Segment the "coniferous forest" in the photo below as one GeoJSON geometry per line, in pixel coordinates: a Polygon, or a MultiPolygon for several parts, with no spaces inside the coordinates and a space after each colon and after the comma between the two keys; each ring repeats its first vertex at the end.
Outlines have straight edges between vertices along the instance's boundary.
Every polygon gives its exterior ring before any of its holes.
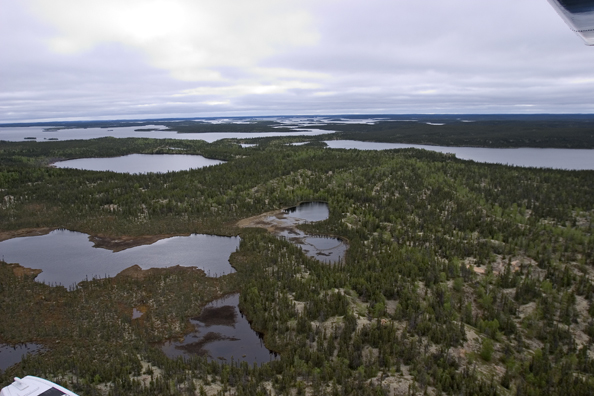
{"type": "Polygon", "coordinates": [[[34,282],[35,274],[13,263],[0,262],[0,344],[37,343],[44,346],[42,353],[32,354],[0,374],[0,387],[9,384],[14,376],[36,375],[49,379],[84,395],[591,395],[594,391],[594,171],[568,171],[517,167],[461,161],[450,155],[414,149],[378,151],[330,150],[313,143],[293,147],[288,143],[306,139],[282,137],[258,139],[258,146],[242,148],[237,140],[205,141],[105,138],[92,140],[44,142],[0,142],[0,239],[5,239],[63,228],[107,239],[199,233],[241,236],[240,248],[229,258],[237,272],[214,279],[193,268],[154,269],[134,275],[125,272],[113,278],[88,280],[69,288],[34,282]],[[200,357],[171,359],[162,352],[158,343],[187,334],[187,323],[210,301],[239,291],[241,311],[262,335],[267,348],[280,354],[278,359],[259,366],[200,357]],[[339,264],[325,264],[304,254],[298,247],[262,229],[237,227],[238,220],[309,201],[327,202],[331,214],[327,220],[299,226],[310,234],[336,236],[348,242],[348,253],[339,264]],[[119,156],[132,153],[169,154],[180,152],[224,160],[224,164],[195,170],[157,174],[125,174],[53,168],[50,164],[61,159],[119,156]],[[142,306],[145,312],[141,319],[132,319],[131,311],[142,306]]]}

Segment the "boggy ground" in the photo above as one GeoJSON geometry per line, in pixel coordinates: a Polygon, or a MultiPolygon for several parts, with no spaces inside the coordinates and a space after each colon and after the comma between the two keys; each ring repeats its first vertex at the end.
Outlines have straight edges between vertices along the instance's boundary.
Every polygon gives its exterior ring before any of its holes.
{"type": "Polygon", "coordinates": [[[268,212],[255,216],[243,219],[237,222],[236,225],[241,228],[247,228],[252,227],[259,228],[263,228],[272,233],[277,234],[286,231],[293,233],[298,234],[297,224],[288,224],[286,213],[284,213],[284,209],[279,209],[277,210],[268,212]]]}

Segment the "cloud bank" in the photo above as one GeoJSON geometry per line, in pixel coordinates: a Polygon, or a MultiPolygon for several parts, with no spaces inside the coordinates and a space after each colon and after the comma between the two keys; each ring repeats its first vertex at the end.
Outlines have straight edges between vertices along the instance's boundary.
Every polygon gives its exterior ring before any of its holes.
{"type": "Polygon", "coordinates": [[[350,0],[256,0],[248,2],[237,0],[202,1],[191,0],[0,0],[0,49],[4,55],[0,60],[0,122],[70,119],[174,117],[252,115],[366,113],[477,113],[594,112],[594,104],[590,98],[594,87],[594,48],[587,47],[570,31],[545,0],[486,0],[479,3],[471,0],[438,1],[372,0],[365,2],[350,0]]]}

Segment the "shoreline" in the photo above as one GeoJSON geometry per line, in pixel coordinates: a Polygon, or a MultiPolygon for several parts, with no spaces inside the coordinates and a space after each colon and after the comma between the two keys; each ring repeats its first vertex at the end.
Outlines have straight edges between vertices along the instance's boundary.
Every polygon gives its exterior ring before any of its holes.
{"type": "Polygon", "coordinates": [[[57,227],[41,227],[39,228],[26,228],[8,231],[0,231],[0,242],[16,238],[38,236],[46,235],[57,230],[65,230],[73,232],[79,232],[88,235],[89,241],[93,243],[93,248],[100,248],[110,250],[115,253],[131,248],[146,245],[150,245],[160,240],[175,237],[186,237],[195,234],[200,234],[227,237],[239,236],[237,235],[224,235],[199,232],[190,232],[171,234],[141,235],[139,236],[124,235],[120,236],[107,236],[100,234],[94,235],[88,234],[83,231],[73,230],[57,227]]]}

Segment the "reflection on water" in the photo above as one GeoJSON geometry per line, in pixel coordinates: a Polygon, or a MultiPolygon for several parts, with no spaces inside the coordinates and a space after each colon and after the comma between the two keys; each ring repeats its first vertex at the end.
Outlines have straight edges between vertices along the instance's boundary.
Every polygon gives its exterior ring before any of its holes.
{"type": "Polygon", "coordinates": [[[195,234],[188,236],[162,239],[150,245],[143,245],[116,252],[94,247],[87,234],[63,230],[56,230],[46,235],[16,238],[0,242],[0,253],[6,262],[19,264],[28,268],[40,269],[44,271],[35,278],[40,282],[70,286],[86,279],[112,277],[130,266],[139,265],[142,269],[170,267],[175,265],[196,267],[204,270],[208,276],[218,276],[235,272],[229,262],[229,257],[239,246],[240,238],[195,234]]]}
{"type": "Polygon", "coordinates": [[[299,246],[306,255],[326,263],[334,263],[342,261],[344,259],[348,246],[339,238],[319,236],[310,236],[298,229],[292,229],[288,230],[283,230],[274,234],[281,237],[299,246]]]}
{"type": "Polygon", "coordinates": [[[277,355],[266,348],[260,334],[251,329],[248,321],[241,313],[238,308],[239,294],[233,294],[208,304],[202,311],[200,315],[190,320],[191,324],[195,327],[195,331],[185,336],[182,341],[168,341],[162,347],[163,352],[171,358],[195,355],[208,357],[210,359],[216,359],[224,362],[239,361],[262,364],[276,359],[277,355]]]}
{"type": "Polygon", "coordinates": [[[4,344],[0,344],[0,373],[7,369],[9,367],[20,362],[25,355],[40,352],[43,348],[43,346],[38,344],[32,343],[25,344],[9,345],[4,344]]]}
{"type": "Polygon", "coordinates": [[[453,153],[460,159],[477,161],[478,162],[502,164],[525,167],[537,167],[572,170],[594,170],[594,150],[586,149],[563,149],[541,148],[491,148],[469,147],[453,147],[407,144],[353,141],[349,140],[335,140],[333,141],[325,141],[329,148],[338,149],[379,150],[410,148],[416,148],[445,153],[453,153]]]}
{"type": "Polygon", "coordinates": [[[329,218],[329,209],[327,203],[319,202],[306,202],[294,207],[289,208],[284,210],[287,218],[296,221],[297,223],[322,221],[329,218]]]}
{"type": "Polygon", "coordinates": [[[284,210],[283,213],[267,217],[263,222],[273,225],[274,233],[277,236],[285,239],[299,246],[307,256],[314,258],[327,263],[334,263],[339,262],[344,259],[348,246],[341,239],[333,237],[315,236],[309,235],[297,228],[296,226],[310,222],[322,221],[328,219],[329,215],[328,203],[318,202],[307,202],[294,207],[289,208],[284,210]]]}
{"type": "Polygon", "coordinates": [[[59,168],[69,168],[98,171],[111,171],[121,173],[140,174],[151,173],[164,173],[172,171],[177,171],[201,168],[224,163],[224,161],[209,159],[199,155],[163,154],[132,154],[126,156],[107,158],[84,158],[58,162],[53,165],[59,168]]]}
{"type": "Polygon", "coordinates": [[[347,248],[347,245],[337,238],[325,237],[306,237],[300,245],[303,251],[309,256],[314,257],[321,261],[329,263],[340,262],[345,256],[347,248]]]}

